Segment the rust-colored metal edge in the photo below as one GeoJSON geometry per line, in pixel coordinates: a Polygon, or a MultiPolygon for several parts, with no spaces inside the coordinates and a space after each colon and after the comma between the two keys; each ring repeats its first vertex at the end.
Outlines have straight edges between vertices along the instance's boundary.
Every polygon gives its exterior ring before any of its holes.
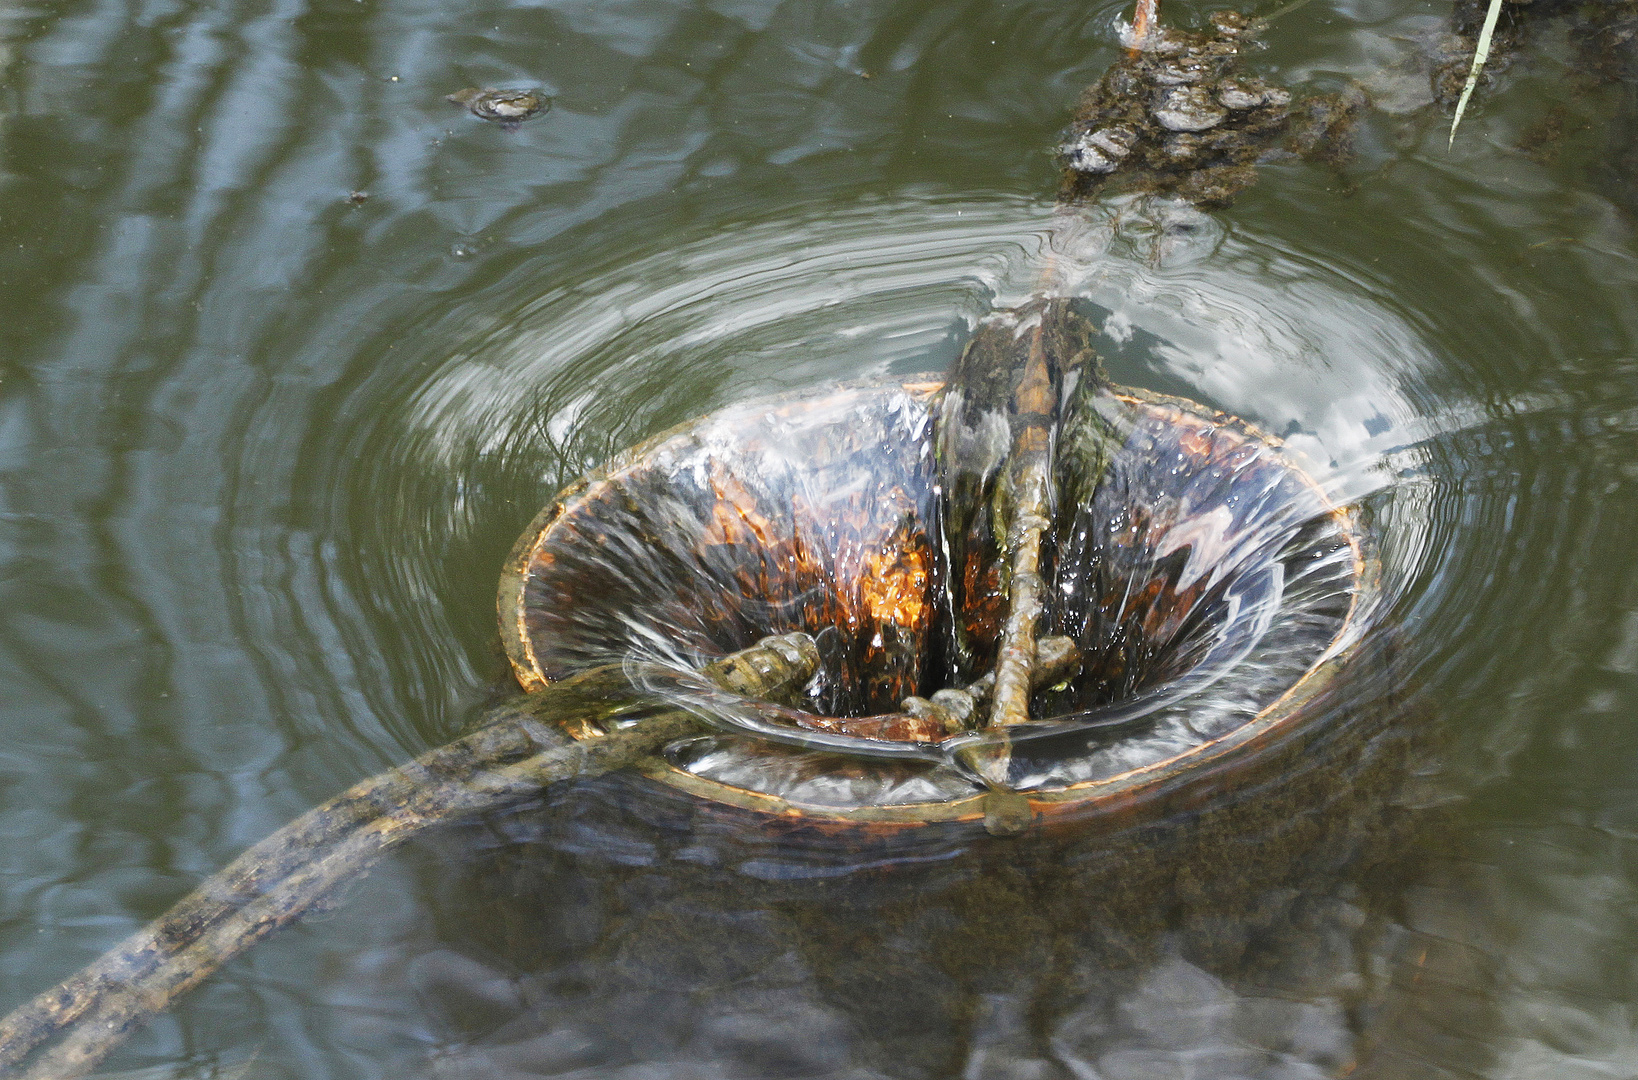
{"type": "MultiPolygon", "coordinates": [[[[1363,600],[1377,589],[1380,569],[1353,512],[1335,505],[1316,480],[1284,451],[1283,441],[1234,416],[1185,399],[1122,386],[1116,396],[1131,404],[1174,409],[1181,414],[1229,427],[1278,454],[1283,464],[1314,490],[1340,526],[1353,552],[1355,589],[1347,616],[1326,649],[1327,656],[1309,669],[1277,700],[1231,732],[1170,757],[1108,777],[1024,793],[1039,825],[1097,813],[1116,813],[1141,803],[1150,793],[1204,773],[1230,755],[1273,740],[1303,706],[1330,683],[1348,660],[1349,651],[1332,652],[1349,636],[1363,600]]],[[[941,802],[886,804],[849,808],[799,802],[698,776],[657,759],[638,771],[651,779],[705,800],[775,818],[820,826],[904,829],[939,823],[975,823],[984,820],[986,792],[941,802]]],[[[527,569],[550,528],[573,503],[639,463],[658,446],[693,427],[697,419],[665,431],[620,454],[605,467],[568,487],[538,514],[513,548],[502,573],[499,602],[502,639],[519,681],[526,691],[542,687],[548,682],[534,656],[525,627],[523,606],[527,569]]],[[[942,379],[929,376],[912,381],[864,380],[834,386],[833,392],[898,386],[918,397],[931,397],[943,389],[942,379]]],[[[810,389],[747,404],[769,408],[816,395],[810,389]]]]}
{"type": "MultiPolygon", "coordinates": [[[[546,533],[563,515],[573,503],[594,496],[601,487],[635,468],[659,447],[694,428],[701,418],[697,417],[664,430],[617,454],[601,467],[567,485],[531,520],[511,549],[501,568],[497,599],[497,615],[502,644],[516,678],[525,693],[541,689],[550,683],[536,656],[527,631],[525,603],[528,569],[545,540],[546,533]]],[[[825,387],[805,389],[767,397],[736,407],[769,409],[815,397],[821,391],[841,392],[895,386],[924,401],[942,391],[943,381],[936,375],[928,374],[893,380],[872,379],[844,381],[825,387]]]]}
{"type": "Polygon", "coordinates": [[[497,601],[498,624],[503,647],[517,680],[524,691],[531,692],[544,688],[548,682],[541,670],[526,632],[524,602],[527,580],[527,570],[547,531],[563,514],[571,501],[583,495],[590,486],[590,481],[582,478],[563,490],[535,516],[514,544],[502,566],[497,601]]]}

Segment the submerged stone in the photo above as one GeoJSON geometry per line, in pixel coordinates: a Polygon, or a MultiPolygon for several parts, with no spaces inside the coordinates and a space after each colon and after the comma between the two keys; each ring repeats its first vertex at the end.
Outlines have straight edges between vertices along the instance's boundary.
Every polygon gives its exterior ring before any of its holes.
{"type": "Polygon", "coordinates": [[[1230,110],[1245,110],[1267,105],[1284,106],[1290,103],[1290,94],[1287,90],[1267,86],[1261,79],[1226,79],[1219,84],[1216,95],[1219,103],[1230,110]]]}
{"type": "Polygon", "coordinates": [[[1060,151],[1069,167],[1078,171],[1095,174],[1113,172],[1129,154],[1139,138],[1138,133],[1129,127],[1116,126],[1082,134],[1063,146],[1060,151]]]}
{"type": "Polygon", "coordinates": [[[1156,68],[1155,81],[1163,85],[1181,85],[1199,83],[1212,75],[1212,66],[1207,58],[1197,55],[1186,55],[1162,63],[1156,68]]]}

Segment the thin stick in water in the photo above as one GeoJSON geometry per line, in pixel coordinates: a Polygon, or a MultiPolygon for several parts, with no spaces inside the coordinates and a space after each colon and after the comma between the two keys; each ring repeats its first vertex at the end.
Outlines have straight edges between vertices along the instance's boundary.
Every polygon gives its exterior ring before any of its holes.
{"type": "Polygon", "coordinates": [[[1040,563],[1042,532],[1049,526],[1052,481],[1051,424],[1057,409],[1057,391],[1045,351],[1046,320],[1052,315],[1048,304],[1029,328],[1026,359],[1014,397],[1014,414],[1020,425],[1008,463],[1006,504],[1009,510],[1004,551],[1009,563],[1009,607],[1000,642],[990,727],[1003,727],[1027,721],[1036,653],[1035,633],[1042,609],[1040,563]]]}

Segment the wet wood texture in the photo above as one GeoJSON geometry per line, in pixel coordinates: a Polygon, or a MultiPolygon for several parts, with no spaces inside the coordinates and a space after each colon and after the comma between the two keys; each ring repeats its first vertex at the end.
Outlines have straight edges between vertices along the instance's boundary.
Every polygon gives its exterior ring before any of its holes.
{"type": "MultiPolygon", "coordinates": [[[[628,767],[673,741],[704,729],[701,719],[658,702],[653,688],[680,677],[678,672],[613,665],[595,669],[507,704],[475,732],[361,783],[307,813],[251,848],[156,920],[74,976],[0,1019],[0,1075],[52,1080],[83,1076],[135,1029],[242,951],[323,903],[337,887],[361,874],[399,843],[432,825],[538,796],[545,785],[628,767]],[[61,1032],[64,1039],[40,1054],[27,1071],[18,1071],[32,1052],[61,1032]],[[587,737],[570,741],[560,733],[565,720],[576,720],[587,737]],[[643,691],[634,686],[633,675],[642,675],[643,691]]],[[[819,659],[811,640],[793,636],[761,643],[706,667],[702,674],[720,688],[752,698],[785,696],[811,679],[819,659]]]]}

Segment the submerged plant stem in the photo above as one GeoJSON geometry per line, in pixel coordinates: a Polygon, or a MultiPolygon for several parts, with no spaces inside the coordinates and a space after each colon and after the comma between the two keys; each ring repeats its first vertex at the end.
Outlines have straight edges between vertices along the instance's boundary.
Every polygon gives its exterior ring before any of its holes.
{"type": "MultiPolygon", "coordinates": [[[[63,1041],[38,1057],[24,1080],[61,1080],[85,1075],[130,1033],[246,948],[302,916],[403,841],[432,825],[536,797],[549,783],[615,771],[647,758],[669,742],[703,730],[706,722],[688,711],[657,707],[637,721],[579,741],[551,737],[550,720],[607,720],[634,696],[630,675],[620,664],[590,671],[521,699],[480,730],[354,786],[255,845],[158,919],[74,976],[0,1020],[0,1074],[7,1075],[57,1032],[70,1028],[63,1041]]],[[[703,669],[705,676],[727,691],[768,698],[807,681],[817,667],[817,651],[806,635],[789,635],[732,655],[703,669]]]]}

